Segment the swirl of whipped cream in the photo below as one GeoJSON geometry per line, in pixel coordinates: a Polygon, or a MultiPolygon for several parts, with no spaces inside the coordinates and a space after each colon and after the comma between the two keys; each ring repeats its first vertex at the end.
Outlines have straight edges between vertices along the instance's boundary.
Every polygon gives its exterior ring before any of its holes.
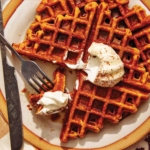
{"type": "Polygon", "coordinates": [[[66,107],[68,103],[68,100],[71,99],[70,96],[70,94],[64,93],[62,91],[58,91],[52,92],[48,91],[50,92],[46,92],[42,95],[44,96],[36,103],[41,105],[43,106],[41,110],[38,113],[38,114],[45,115],[54,113],[58,113],[61,109],[66,107]]]}
{"type": "Polygon", "coordinates": [[[88,80],[95,84],[99,86],[106,87],[112,87],[120,81],[121,81],[124,74],[124,65],[120,58],[120,56],[109,46],[102,43],[97,43],[93,42],[89,48],[88,51],[90,55],[88,59],[88,62],[85,69],[84,69],[85,71],[88,75],[87,80],[88,80]]]}

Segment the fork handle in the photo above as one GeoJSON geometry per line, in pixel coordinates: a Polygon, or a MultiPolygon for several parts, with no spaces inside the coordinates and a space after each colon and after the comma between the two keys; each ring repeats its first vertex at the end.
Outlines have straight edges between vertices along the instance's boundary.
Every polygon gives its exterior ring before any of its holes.
{"type": "Polygon", "coordinates": [[[23,60],[19,54],[15,51],[11,45],[4,37],[0,32],[0,39],[1,43],[2,43],[8,48],[17,56],[20,61],[24,61],[23,60]]]}

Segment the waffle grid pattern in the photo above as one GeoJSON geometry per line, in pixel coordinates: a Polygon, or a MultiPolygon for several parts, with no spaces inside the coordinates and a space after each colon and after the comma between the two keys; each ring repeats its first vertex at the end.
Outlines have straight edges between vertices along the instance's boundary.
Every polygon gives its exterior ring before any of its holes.
{"type": "Polygon", "coordinates": [[[131,42],[133,47],[137,47],[140,51],[141,57],[139,61],[139,64],[142,64],[146,68],[149,73],[150,69],[150,27],[146,27],[137,32],[132,35],[131,42]]]}
{"type": "Polygon", "coordinates": [[[110,11],[111,11],[111,19],[116,18],[117,18],[118,22],[118,27],[123,28],[128,28],[132,31],[139,29],[145,26],[150,25],[149,19],[150,21],[150,16],[147,16],[145,10],[140,6],[138,6],[136,5],[131,8],[128,7],[129,0],[128,2],[128,0],[120,1],[114,0],[114,2],[110,3],[108,3],[110,11]]]}
{"type": "Polygon", "coordinates": [[[67,10],[69,10],[67,6],[66,1],[58,0],[51,0],[53,1],[46,0],[42,0],[40,4],[38,6],[36,10],[37,14],[35,18],[36,18],[37,21],[47,22],[46,21],[51,18],[55,18],[56,16],[61,14],[64,15],[69,13],[69,11],[67,10]]]}

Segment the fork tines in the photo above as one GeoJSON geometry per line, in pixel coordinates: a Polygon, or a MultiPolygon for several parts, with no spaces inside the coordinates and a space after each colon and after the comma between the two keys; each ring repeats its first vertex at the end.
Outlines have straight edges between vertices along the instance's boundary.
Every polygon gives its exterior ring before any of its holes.
{"type": "Polygon", "coordinates": [[[41,91],[45,91],[44,92],[49,90],[52,89],[53,85],[53,84],[43,72],[43,71],[40,70],[36,72],[28,81],[30,85],[31,87],[32,85],[32,87],[36,92],[40,93],[41,91]]]}

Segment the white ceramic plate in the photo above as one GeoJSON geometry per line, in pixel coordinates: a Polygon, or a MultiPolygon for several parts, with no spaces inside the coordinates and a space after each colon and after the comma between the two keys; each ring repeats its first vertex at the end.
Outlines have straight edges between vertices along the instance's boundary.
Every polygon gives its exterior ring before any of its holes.
{"type": "MultiPolygon", "coordinates": [[[[122,121],[118,124],[112,125],[113,124],[108,124],[104,127],[100,133],[90,133],[83,139],[70,140],[69,142],[64,144],[60,143],[59,136],[61,129],[62,124],[58,121],[54,122],[44,117],[36,115],[34,109],[30,111],[27,106],[29,104],[27,96],[29,92],[23,93],[22,91],[25,87],[31,93],[34,91],[31,89],[23,78],[19,70],[20,68],[20,63],[15,56],[8,52],[8,61],[9,65],[14,66],[16,70],[15,74],[18,82],[19,91],[21,103],[23,119],[23,123],[29,130],[49,143],[55,145],[59,147],[64,146],[62,147],[81,148],[101,148],[107,146],[116,142],[120,140],[130,134],[144,123],[148,119],[150,112],[150,100],[149,100],[141,105],[137,113],[133,114],[122,121]]],[[[20,0],[20,1],[16,7],[16,11],[12,12],[9,18],[6,19],[5,25],[5,29],[4,31],[6,39],[11,43],[18,43],[24,40],[26,31],[30,24],[34,20],[35,12],[36,8],[40,2],[40,0],[23,0],[25,1],[20,0]]],[[[51,79],[53,72],[58,66],[54,65],[50,63],[44,63],[40,61],[36,61],[51,79]]],[[[75,84],[74,82],[76,78],[75,72],[71,74],[69,70],[67,70],[66,73],[69,77],[67,80],[67,86],[71,91],[75,84]]],[[[129,6],[131,7],[136,4],[140,5],[146,9],[147,14],[150,13],[148,9],[144,6],[140,0],[129,0],[131,1],[129,6]]],[[[6,11],[6,7],[15,0],[9,1],[11,0],[2,0],[2,4],[4,11],[6,11]]],[[[4,94],[4,83],[1,81],[0,86],[4,94]]],[[[2,70],[2,66],[0,63],[0,70],[2,70]]],[[[2,80],[2,74],[0,74],[1,78],[2,80]]],[[[1,63],[1,56],[0,61],[1,63]]]]}

